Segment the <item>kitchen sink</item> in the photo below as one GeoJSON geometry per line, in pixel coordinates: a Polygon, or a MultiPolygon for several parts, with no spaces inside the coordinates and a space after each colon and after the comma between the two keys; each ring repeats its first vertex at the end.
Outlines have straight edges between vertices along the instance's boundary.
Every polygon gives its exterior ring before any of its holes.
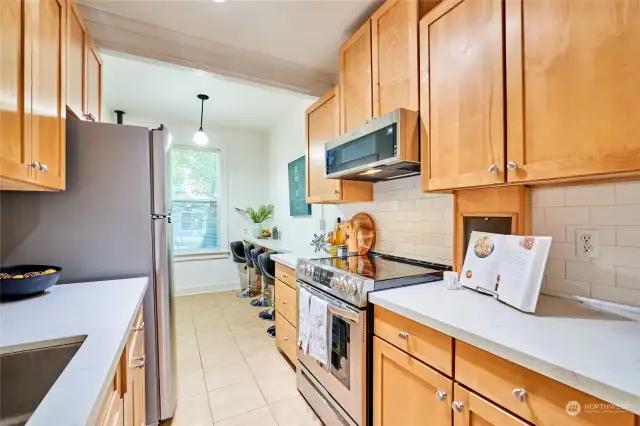
{"type": "Polygon", "coordinates": [[[80,347],[82,342],[36,348],[29,350],[0,354],[0,426],[21,426],[25,425],[33,413],[80,347]]]}

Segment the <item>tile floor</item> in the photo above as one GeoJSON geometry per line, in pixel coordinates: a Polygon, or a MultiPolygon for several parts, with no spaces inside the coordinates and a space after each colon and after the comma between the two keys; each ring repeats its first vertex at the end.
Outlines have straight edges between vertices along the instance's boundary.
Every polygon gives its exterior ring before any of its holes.
{"type": "Polygon", "coordinates": [[[275,340],[268,336],[265,330],[274,323],[257,318],[257,314],[264,309],[251,307],[247,299],[238,299],[232,291],[175,298],[177,341],[178,399],[176,411],[171,426],[318,426],[323,425],[297,391],[295,371],[275,346],[275,340]]]}

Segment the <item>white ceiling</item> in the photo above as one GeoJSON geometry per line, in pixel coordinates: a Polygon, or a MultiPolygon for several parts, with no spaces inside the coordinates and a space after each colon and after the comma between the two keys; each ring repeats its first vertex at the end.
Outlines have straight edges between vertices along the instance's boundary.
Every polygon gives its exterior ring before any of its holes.
{"type": "Polygon", "coordinates": [[[381,0],[230,0],[218,4],[211,0],[178,0],[168,1],[148,0],[126,1],[102,0],[81,0],[83,15],[93,36],[99,45],[111,49],[181,64],[298,90],[302,92],[317,94],[337,81],[339,47],[379,4],[381,0]]]}
{"type": "Polygon", "coordinates": [[[308,96],[281,89],[246,82],[201,71],[117,53],[102,51],[103,67],[103,103],[109,115],[115,109],[124,110],[127,115],[191,123],[199,123],[201,102],[196,96],[200,93],[207,94],[211,98],[204,103],[204,121],[208,124],[264,131],[271,127],[287,112],[312,98],[308,96]]]}

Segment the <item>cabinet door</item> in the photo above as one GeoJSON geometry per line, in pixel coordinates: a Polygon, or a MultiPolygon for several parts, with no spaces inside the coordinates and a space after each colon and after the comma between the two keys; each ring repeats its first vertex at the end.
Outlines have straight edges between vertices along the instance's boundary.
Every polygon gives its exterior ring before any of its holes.
{"type": "Polygon", "coordinates": [[[88,41],[86,51],[87,60],[86,65],[87,69],[86,76],[86,95],[87,99],[86,104],[86,113],[92,115],[96,121],[101,121],[102,115],[101,105],[102,101],[102,62],[98,52],[92,42],[88,41]]]}
{"type": "Polygon", "coordinates": [[[338,89],[336,86],[307,109],[306,116],[306,128],[308,148],[307,153],[307,202],[312,203],[318,203],[340,199],[341,186],[340,180],[332,179],[325,179],[325,143],[339,135],[339,118],[338,89]]]}
{"type": "Polygon", "coordinates": [[[340,49],[340,122],[342,133],[349,131],[362,125],[372,117],[372,83],[371,60],[371,23],[368,21],[350,37],[340,49]]]}
{"type": "Polygon", "coordinates": [[[640,91],[640,1],[598,1],[568,0],[560,1],[510,0],[506,2],[507,41],[506,45],[508,154],[506,160],[514,163],[515,170],[509,172],[508,181],[530,181],[640,170],[640,105],[636,96],[640,91]]]}
{"type": "Polygon", "coordinates": [[[502,0],[446,0],[428,13],[420,22],[420,98],[422,127],[422,190],[452,189],[504,183],[504,159],[503,42],[503,23],[502,0]]]}
{"type": "Polygon", "coordinates": [[[452,421],[451,404],[453,400],[453,382],[441,374],[377,337],[373,339],[373,426],[395,426],[401,424],[405,426],[450,426],[452,421]]]}
{"type": "Polygon", "coordinates": [[[9,188],[17,181],[26,182],[31,178],[31,170],[27,165],[31,159],[31,139],[25,132],[26,128],[23,114],[24,108],[22,44],[23,32],[22,22],[23,16],[23,0],[1,0],[0,5],[0,52],[2,52],[2,60],[0,64],[0,139],[1,143],[0,156],[0,184],[2,189],[9,188]]]}
{"type": "Polygon", "coordinates": [[[31,47],[31,106],[30,113],[32,136],[32,159],[40,164],[40,170],[34,170],[35,181],[40,185],[53,189],[65,189],[65,130],[66,108],[64,83],[65,79],[66,12],[64,0],[35,0],[26,2],[29,27],[26,38],[31,47]]]}
{"type": "Polygon", "coordinates": [[[67,8],[67,81],[66,87],[67,99],[66,105],[76,117],[82,119],[84,115],[85,70],[85,55],[86,33],[82,19],[79,14],[75,2],[69,1],[67,8]]]}
{"type": "Polygon", "coordinates": [[[419,110],[418,63],[418,33],[419,9],[418,0],[388,0],[371,16],[373,95],[373,116],[380,116],[399,108],[404,108],[415,111],[419,110]]]}
{"type": "Polygon", "coordinates": [[[454,426],[530,426],[530,424],[519,419],[495,405],[474,393],[467,390],[456,383],[454,393],[453,411],[454,426]]]}
{"type": "Polygon", "coordinates": [[[132,391],[133,393],[133,422],[134,426],[146,426],[146,405],[145,372],[145,366],[144,333],[144,329],[138,332],[136,348],[136,358],[134,366],[132,391]]]}

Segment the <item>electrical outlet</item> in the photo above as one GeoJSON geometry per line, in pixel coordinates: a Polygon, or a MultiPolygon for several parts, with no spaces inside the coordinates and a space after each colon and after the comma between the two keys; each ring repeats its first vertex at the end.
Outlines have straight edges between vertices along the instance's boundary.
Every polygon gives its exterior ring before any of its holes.
{"type": "Polygon", "coordinates": [[[576,229],[576,254],[578,259],[587,261],[593,258],[599,258],[599,238],[597,230],[584,230],[576,229]]]}

